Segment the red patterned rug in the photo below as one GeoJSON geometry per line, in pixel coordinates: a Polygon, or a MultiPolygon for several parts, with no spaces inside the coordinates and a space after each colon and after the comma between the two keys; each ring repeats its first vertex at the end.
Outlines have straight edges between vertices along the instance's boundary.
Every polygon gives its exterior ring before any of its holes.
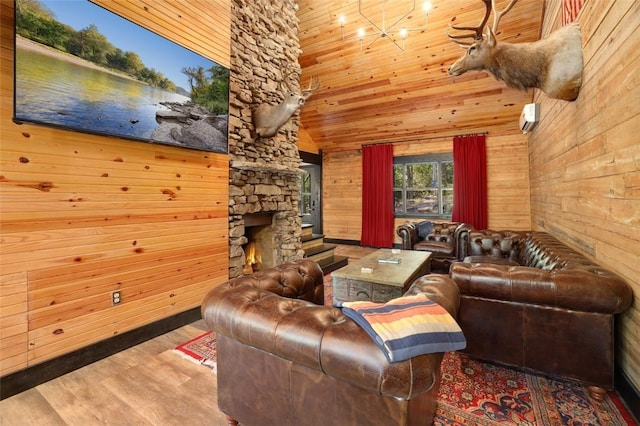
{"type": "MultiPolygon", "coordinates": [[[[490,426],[516,425],[521,426],[605,426],[628,426],[637,425],[615,392],[609,392],[601,404],[597,404],[590,398],[586,387],[576,382],[537,375],[518,370],[471,360],[464,371],[461,370],[458,353],[446,353],[442,363],[442,378],[438,398],[438,405],[434,422],[434,426],[457,426],[461,425],[490,426]]],[[[175,350],[186,358],[214,369],[216,360],[215,333],[208,332],[178,346],[175,350]]]]}
{"type": "MultiPolygon", "coordinates": [[[[447,353],[441,363],[442,378],[438,396],[438,405],[434,422],[434,426],[457,426],[461,425],[490,426],[516,425],[521,426],[631,426],[637,424],[615,392],[609,392],[599,405],[590,398],[587,387],[573,381],[533,374],[529,372],[471,360],[463,372],[458,353],[447,353]]],[[[208,332],[177,347],[176,351],[196,362],[216,368],[215,333],[208,332]]],[[[331,280],[325,279],[325,304],[332,305],[331,280]]]]}
{"type": "Polygon", "coordinates": [[[176,347],[174,351],[190,361],[210,367],[215,373],[216,367],[216,336],[214,332],[209,331],[186,342],[176,347]]]}

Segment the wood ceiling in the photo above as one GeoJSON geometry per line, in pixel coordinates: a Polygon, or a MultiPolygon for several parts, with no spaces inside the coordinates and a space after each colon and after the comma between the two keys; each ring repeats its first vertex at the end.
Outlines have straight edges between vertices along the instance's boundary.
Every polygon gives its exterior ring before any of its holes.
{"type": "MultiPolygon", "coordinates": [[[[358,14],[358,0],[299,0],[300,42],[302,53],[299,60],[303,71],[301,86],[311,75],[320,77],[321,86],[305,104],[301,112],[302,134],[306,131],[320,149],[327,151],[357,149],[363,144],[427,138],[485,131],[518,132],[518,121],[523,105],[532,101],[532,93],[509,88],[485,72],[470,72],[455,78],[447,75],[447,69],[464,51],[445,36],[449,23],[461,25],[475,25],[483,18],[484,4],[479,0],[431,0],[432,5],[427,30],[409,33],[403,52],[389,40],[380,38],[367,49],[365,44],[362,51],[358,39],[347,41],[342,40],[339,18],[342,14],[346,18],[345,37],[353,36],[367,22],[358,14]]],[[[514,43],[539,40],[544,4],[543,0],[521,0],[502,18],[497,39],[514,43]]],[[[385,5],[386,23],[392,22],[413,7],[413,0],[386,0],[385,5]]],[[[416,9],[407,18],[409,28],[425,25],[421,0],[416,0],[416,9]]],[[[362,0],[367,16],[378,23],[382,12],[374,6],[381,4],[381,0],[362,0]]],[[[508,0],[498,0],[498,8],[504,8],[508,0]]]]}

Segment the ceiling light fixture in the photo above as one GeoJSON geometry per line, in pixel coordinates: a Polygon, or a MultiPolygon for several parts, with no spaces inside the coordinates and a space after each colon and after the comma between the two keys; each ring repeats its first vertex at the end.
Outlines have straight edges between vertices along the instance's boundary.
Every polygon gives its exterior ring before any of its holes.
{"type": "Polygon", "coordinates": [[[345,31],[346,19],[342,14],[339,18],[343,40],[350,40],[359,39],[361,51],[365,39],[373,37],[366,47],[369,48],[374,42],[380,38],[386,38],[395,44],[400,50],[404,51],[405,41],[409,32],[422,31],[426,29],[428,25],[429,12],[432,5],[428,2],[423,3],[423,10],[425,18],[425,23],[423,27],[408,29],[410,28],[403,27],[396,29],[399,24],[416,9],[416,0],[413,1],[413,7],[403,15],[397,19],[390,25],[386,27],[385,5],[385,1],[381,0],[381,14],[380,25],[377,24],[364,13],[362,7],[363,0],[358,0],[359,14],[367,20],[373,27],[376,32],[367,34],[364,28],[359,28],[356,35],[345,38],[345,31]]]}

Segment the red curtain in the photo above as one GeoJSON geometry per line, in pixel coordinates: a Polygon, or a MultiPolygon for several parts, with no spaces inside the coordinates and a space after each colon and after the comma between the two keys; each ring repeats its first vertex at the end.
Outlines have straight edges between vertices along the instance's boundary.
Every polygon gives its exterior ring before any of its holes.
{"type": "Polygon", "coordinates": [[[486,156],[486,146],[485,135],[470,135],[466,136],[455,136],[453,142],[454,178],[454,195],[452,221],[468,223],[477,229],[487,229],[488,219],[486,156]]]}
{"type": "Polygon", "coordinates": [[[361,245],[365,246],[390,248],[393,244],[394,221],[393,202],[393,146],[389,144],[377,144],[379,145],[364,146],[362,153],[363,165],[362,222],[361,245]]]}

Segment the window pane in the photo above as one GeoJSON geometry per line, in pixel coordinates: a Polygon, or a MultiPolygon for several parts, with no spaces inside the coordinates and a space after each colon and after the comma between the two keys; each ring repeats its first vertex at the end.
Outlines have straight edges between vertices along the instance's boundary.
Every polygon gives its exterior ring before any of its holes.
{"type": "Polygon", "coordinates": [[[404,212],[404,205],[402,197],[402,191],[398,190],[394,190],[394,212],[397,214],[403,214],[404,212]]]}
{"type": "Polygon", "coordinates": [[[442,178],[441,182],[442,188],[453,188],[453,161],[447,161],[445,162],[441,162],[441,168],[442,178]]]}
{"type": "Polygon", "coordinates": [[[407,190],[407,205],[406,212],[416,214],[439,214],[438,195],[437,190],[427,190],[417,191],[407,190]]]}
{"type": "Polygon", "coordinates": [[[453,190],[451,189],[446,189],[442,191],[443,197],[443,214],[448,215],[452,214],[453,200],[453,190]]]}
{"type": "Polygon", "coordinates": [[[311,185],[310,180],[310,176],[309,174],[305,172],[301,177],[302,180],[301,185],[301,191],[304,192],[310,192],[311,188],[310,187],[311,185]]]}
{"type": "Polygon", "coordinates": [[[406,166],[407,182],[406,184],[407,188],[428,188],[437,187],[437,163],[424,163],[422,164],[410,164],[406,166]]]}
{"type": "Polygon", "coordinates": [[[394,188],[402,188],[404,184],[404,166],[402,165],[394,165],[393,174],[394,172],[394,182],[393,184],[394,188]]]}
{"type": "Polygon", "coordinates": [[[420,155],[394,158],[394,211],[396,216],[435,217],[450,217],[452,212],[453,192],[453,174],[454,166],[451,154],[435,154],[431,155],[420,155]]]}
{"type": "Polygon", "coordinates": [[[304,194],[302,195],[301,204],[301,213],[304,215],[309,215],[311,211],[311,198],[310,194],[304,194]]]}

